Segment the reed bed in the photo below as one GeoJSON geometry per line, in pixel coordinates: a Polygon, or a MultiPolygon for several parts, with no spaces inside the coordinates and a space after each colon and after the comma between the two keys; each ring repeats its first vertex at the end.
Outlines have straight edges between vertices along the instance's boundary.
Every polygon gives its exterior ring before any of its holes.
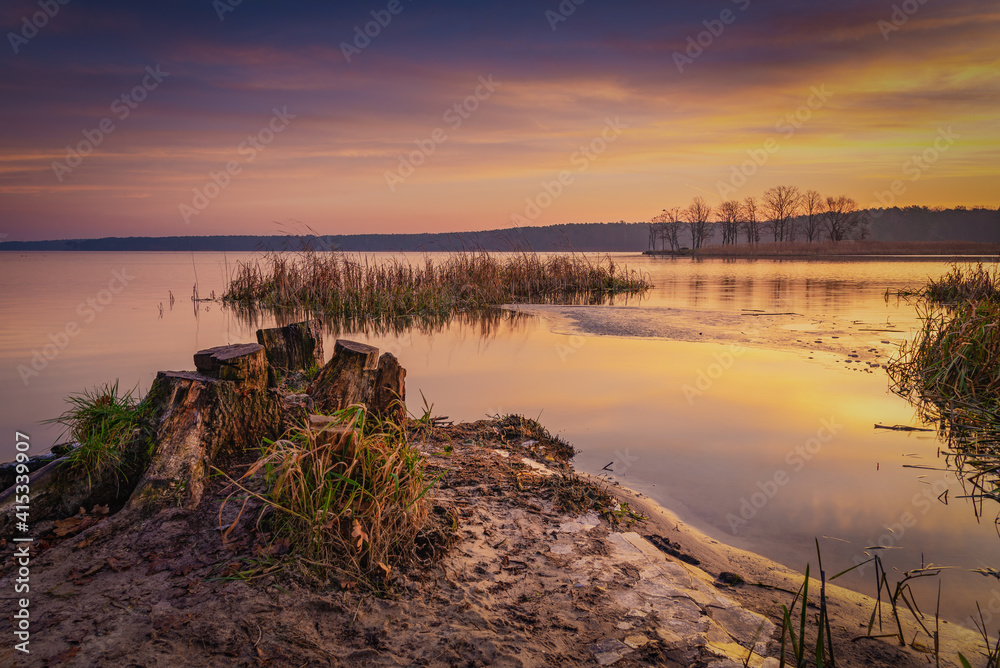
{"type": "Polygon", "coordinates": [[[923,325],[913,340],[903,344],[888,366],[893,391],[912,400],[925,420],[936,424],[949,449],[949,458],[973,489],[972,498],[978,499],[977,513],[985,497],[1000,501],[1000,352],[1000,281],[995,266],[992,271],[981,266],[961,267],[956,265],[942,278],[930,281],[924,289],[912,293],[922,298],[918,306],[923,325]]]}
{"type": "Polygon", "coordinates": [[[459,312],[480,310],[507,303],[551,303],[555,302],[594,303],[613,295],[641,293],[651,287],[644,274],[618,265],[608,257],[595,261],[579,255],[540,256],[533,253],[502,255],[479,252],[455,254],[440,262],[425,257],[423,264],[412,265],[399,259],[380,261],[339,253],[304,252],[296,254],[268,254],[262,262],[238,263],[223,298],[224,302],[244,308],[295,308],[339,316],[365,318],[377,317],[446,316],[459,312]]]}
{"type": "Polygon", "coordinates": [[[940,279],[930,281],[922,293],[927,300],[937,303],[945,304],[960,303],[975,300],[987,300],[1000,303],[1000,265],[994,264],[991,269],[978,262],[975,266],[965,266],[954,264],[949,272],[940,279]]]}
{"type": "Polygon", "coordinates": [[[434,481],[426,481],[423,471],[424,458],[411,446],[406,428],[373,420],[359,404],[334,413],[332,422],[320,429],[305,427],[293,429],[282,439],[264,444],[261,456],[236,484],[241,490],[263,502],[275,540],[288,540],[291,555],[300,559],[308,571],[325,578],[332,572],[343,582],[356,583],[378,591],[393,569],[408,564],[417,552],[416,539],[428,516],[424,498],[434,481]],[[242,483],[262,472],[267,491],[254,492],[242,483]]]}

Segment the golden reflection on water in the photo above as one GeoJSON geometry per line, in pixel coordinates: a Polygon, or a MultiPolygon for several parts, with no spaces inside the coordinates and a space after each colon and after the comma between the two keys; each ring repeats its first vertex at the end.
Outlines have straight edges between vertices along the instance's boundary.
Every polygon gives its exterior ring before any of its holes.
{"type": "MultiPolygon", "coordinates": [[[[846,567],[872,542],[893,543],[886,562],[907,569],[926,561],[969,568],[995,564],[1000,544],[992,525],[993,512],[979,525],[953,476],[904,465],[942,466],[935,440],[924,435],[873,430],[873,424],[914,423],[914,409],[889,392],[884,370],[867,373],[828,352],[811,352],[807,346],[747,350],[723,365],[728,345],[578,334],[554,326],[562,323],[493,310],[487,315],[421,323],[327,322],[327,350],[338,336],[354,338],[393,352],[407,369],[408,403],[418,413],[423,393],[438,413],[459,420],[479,419],[490,413],[518,412],[534,417],[581,449],[576,465],[595,474],[611,461],[615,479],[654,497],[718,539],[752,549],[799,569],[814,558],[812,538],[830,535],[848,542],[823,539],[824,558],[829,568],[846,567]],[[833,438],[803,457],[826,420],[839,426],[833,438]],[[925,498],[934,483],[950,487],[949,505],[925,498]],[[766,493],[779,470],[789,477],[772,496],[766,493]],[[907,512],[916,524],[889,534],[907,512]]],[[[215,303],[194,304],[189,300],[196,273],[201,295],[224,289],[225,267],[239,258],[217,254],[5,254],[0,263],[0,278],[9,289],[0,294],[0,381],[4,400],[0,415],[4,430],[31,428],[39,453],[56,437],[31,423],[61,413],[65,395],[120,377],[122,386],[146,389],[158,369],[191,369],[193,352],[210,346],[254,340],[255,328],[299,320],[300,314],[238,314],[215,303]],[[69,322],[80,320],[81,333],[25,386],[16,369],[69,322]],[[90,322],[83,323],[77,307],[107,285],[112,270],[126,268],[136,279],[90,322]],[[178,298],[174,308],[168,307],[168,289],[178,298]]],[[[904,333],[917,324],[912,306],[883,298],[884,290],[916,285],[947,270],[947,262],[772,262],[663,260],[615,257],[648,272],[655,286],[642,300],[629,300],[627,308],[692,308],[726,311],[797,312],[805,318],[789,323],[808,340],[811,321],[890,323],[904,333]]],[[[944,603],[950,616],[964,618],[982,587],[981,577],[948,572],[944,603]]],[[[854,332],[859,347],[889,334],[854,332]]],[[[870,583],[857,577],[848,583],[867,590],[870,583]]]]}

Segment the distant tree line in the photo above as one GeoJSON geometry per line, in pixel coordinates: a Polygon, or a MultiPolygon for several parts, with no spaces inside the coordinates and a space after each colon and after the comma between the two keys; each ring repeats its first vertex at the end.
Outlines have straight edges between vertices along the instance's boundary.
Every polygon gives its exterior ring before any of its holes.
{"type": "Polygon", "coordinates": [[[703,197],[697,197],[685,208],[665,209],[652,219],[649,229],[649,248],[676,251],[682,248],[682,241],[688,241],[691,249],[699,249],[718,237],[723,245],[736,245],[742,240],[747,244],[759,244],[764,237],[779,243],[803,239],[811,243],[826,240],[836,242],[848,239],[864,239],[869,236],[871,219],[869,211],[860,209],[854,199],[846,195],[824,197],[814,189],[802,193],[798,187],[782,185],[767,189],[761,197],[748,196],[742,200],[728,200],[714,207],[708,204],[703,197]]]}

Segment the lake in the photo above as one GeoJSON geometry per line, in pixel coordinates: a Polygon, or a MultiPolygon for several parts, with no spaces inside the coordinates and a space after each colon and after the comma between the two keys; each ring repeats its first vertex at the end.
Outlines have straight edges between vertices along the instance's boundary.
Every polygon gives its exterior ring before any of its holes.
{"type": "MultiPolygon", "coordinates": [[[[407,371],[407,399],[411,412],[421,413],[423,395],[437,414],[464,421],[512,411],[534,417],[578,448],[577,469],[605,475],[656,499],[717,540],[752,550],[799,570],[816,561],[814,539],[819,537],[827,572],[838,572],[864,558],[865,547],[881,543],[886,564],[902,571],[928,563],[957,567],[942,574],[944,613],[953,620],[965,619],[979,604],[1000,610],[1000,584],[968,570],[996,565],[1000,542],[990,506],[978,522],[959,480],[947,468],[934,433],[875,430],[874,424],[921,426],[912,405],[891,393],[883,363],[920,323],[913,304],[886,297],[886,290],[919,286],[951,265],[944,259],[802,261],[669,259],[617,254],[612,259],[648,273],[655,288],[646,295],[595,307],[528,306],[506,311],[485,322],[468,318],[400,333],[348,332],[339,334],[395,353],[407,371]]],[[[214,302],[191,302],[194,284],[202,297],[221,293],[233,264],[253,254],[185,253],[0,253],[0,313],[5,324],[0,334],[2,460],[14,456],[14,430],[30,434],[35,455],[57,442],[59,428],[37,422],[61,414],[67,394],[116,380],[144,393],[158,370],[191,370],[196,350],[224,344],[253,341],[256,328],[275,325],[273,317],[252,323],[214,302]]],[[[874,594],[872,570],[841,579],[849,586],[874,594]]],[[[933,609],[935,583],[917,589],[924,607],[933,609]]],[[[328,331],[324,345],[331,352],[336,334],[328,331]]]]}

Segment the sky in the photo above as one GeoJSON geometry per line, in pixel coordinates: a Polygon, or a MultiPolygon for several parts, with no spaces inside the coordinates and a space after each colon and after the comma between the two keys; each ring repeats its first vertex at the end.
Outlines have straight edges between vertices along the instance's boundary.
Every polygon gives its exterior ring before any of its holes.
{"type": "Polygon", "coordinates": [[[757,194],[782,183],[855,198],[861,206],[1000,206],[1000,6],[995,1],[927,0],[843,2],[736,0],[697,3],[578,0],[475,2],[376,0],[369,2],[267,2],[263,0],[208,0],[143,3],[108,0],[6,0],[0,10],[0,240],[229,234],[451,232],[574,222],[647,221],[661,211],[703,197],[711,204],[757,194]]]}

